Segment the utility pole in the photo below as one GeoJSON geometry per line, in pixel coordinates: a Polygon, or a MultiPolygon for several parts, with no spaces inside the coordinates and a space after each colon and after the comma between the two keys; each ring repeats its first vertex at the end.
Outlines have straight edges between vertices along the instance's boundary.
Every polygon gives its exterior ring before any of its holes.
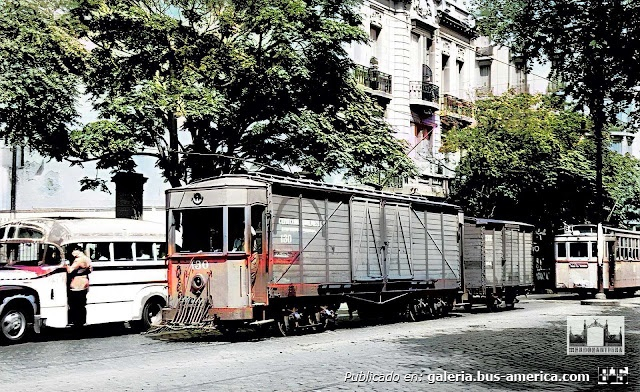
{"type": "Polygon", "coordinates": [[[12,147],[12,157],[11,174],[10,183],[11,181],[10,204],[10,214],[12,219],[15,219],[16,215],[17,184],[17,145],[14,144],[12,147]]]}

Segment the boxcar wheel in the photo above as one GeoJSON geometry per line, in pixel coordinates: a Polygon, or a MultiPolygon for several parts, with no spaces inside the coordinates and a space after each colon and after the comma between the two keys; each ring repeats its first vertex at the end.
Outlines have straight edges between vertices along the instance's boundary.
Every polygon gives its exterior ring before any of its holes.
{"type": "Polygon", "coordinates": [[[28,335],[29,331],[28,321],[31,319],[30,314],[21,307],[17,306],[10,306],[6,309],[5,309],[0,317],[0,342],[12,344],[13,343],[18,343],[24,341],[28,335]]]}

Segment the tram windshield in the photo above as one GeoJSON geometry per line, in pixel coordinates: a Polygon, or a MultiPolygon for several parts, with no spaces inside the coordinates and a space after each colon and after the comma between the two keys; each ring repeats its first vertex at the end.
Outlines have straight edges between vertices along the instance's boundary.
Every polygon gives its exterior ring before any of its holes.
{"type": "Polygon", "coordinates": [[[223,208],[219,207],[217,208],[211,208],[191,210],[174,211],[175,233],[175,238],[176,248],[178,252],[223,252],[223,208]]]}

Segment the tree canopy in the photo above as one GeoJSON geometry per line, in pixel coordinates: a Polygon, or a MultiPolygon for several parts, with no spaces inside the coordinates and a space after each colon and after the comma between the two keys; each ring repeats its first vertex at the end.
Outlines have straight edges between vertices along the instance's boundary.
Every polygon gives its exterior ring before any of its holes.
{"type": "Polygon", "coordinates": [[[0,0],[0,139],[4,139],[13,145],[27,145],[39,150],[44,154],[60,160],[67,155],[69,135],[78,117],[77,105],[79,76],[82,69],[84,49],[70,32],[74,31],[70,19],[64,14],[65,4],[59,1],[38,1],[0,0]]]}
{"type": "MultiPolygon", "coordinates": [[[[477,126],[451,130],[443,147],[450,151],[462,150],[462,158],[451,186],[451,201],[463,206],[466,214],[499,219],[517,220],[533,224],[552,233],[566,224],[593,222],[602,207],[597,205],[592,191],[596,178],[594,168],[595,144],[590,121],[575,111],[563,108],[557,99],[542,96],[508,95],[478,101],[477,126]]],[[[603,161],[604,202],[610,212],[607,222],[611,224],[621,224],[630,219],[637,219],[640,202],[640,161],[628,155],[621,155],[606,148],[603,161]]]]}
{"type": "MultiPolygon", "coordinates": [[[[636,72],[640,56],[640,3],[634,0],[474,0],[478,30],[498,43],[512,48],[527,60],[540,59],[551,63],[552,76],[565,86],[565,93],[580,104],[588,107],[593,124],[597,152],[595,158],[596,173],[595,198],[605,197],[603,186],[603,132],[607,125],[614,125],[617,114],[629,110],[636,118],[640,91],[640,73],[636,72]]],[[[611,212],[603,209],[600,216],[595,217],[595,223],[600,221],[611,212]]],[[[607,200],[603,199],[596,203],[604,205],[607,200]]]]}
{"type": "MultiPolygon", "coordinates": [[[[154,156],[165,177],[173,186],[199,178],[242,171],[248,161],[259,168],[284,169],[295,167],[317,177],[338,171],[349,177],[362,179],[381,172],[389,176],[414,173],[413,163],[406,155],[404,145],[394,137],[392,129],[377,113],[379,109],[352,77],[353,64],[343,48],[347,43],[366,41],[355,0],[157,0],[137,1],[115,0],[82,0],[72,12],[84,28],[82,37],[90,51],[84,82],[101,119],[71,133],[72,148],[79,161],[97,160],[99,169],[134,170],[133,156],[142,155],[154,156]]],[[[99,185],[86,178],[86,185],[99,185]]]]}

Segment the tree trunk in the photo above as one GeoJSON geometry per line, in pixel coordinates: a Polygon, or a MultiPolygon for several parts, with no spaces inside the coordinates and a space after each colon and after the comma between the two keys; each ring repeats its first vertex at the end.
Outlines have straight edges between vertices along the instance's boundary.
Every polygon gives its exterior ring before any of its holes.
{"type": "Polygon", "coordinates": [[[177,120],[175,114],[171,112],[168,116],[169,145],[167,172],[167,179],[172,187],[178,187],[182,185],[181,176],[180,172],[178,131],[177,120]]]}

